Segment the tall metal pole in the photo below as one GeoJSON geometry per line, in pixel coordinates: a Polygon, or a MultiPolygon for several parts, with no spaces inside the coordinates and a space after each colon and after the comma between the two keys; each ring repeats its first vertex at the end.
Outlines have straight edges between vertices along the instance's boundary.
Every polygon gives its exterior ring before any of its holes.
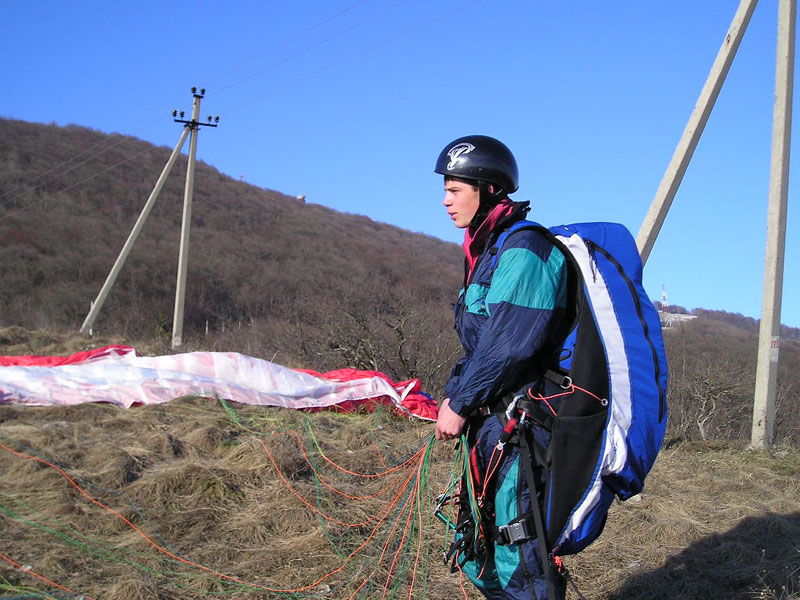
{"type": "Polygon", "coordinates": [[[185,127],[181,136],[152,191],[117,259],[113,266],[80,329],[81,334],[89,335],[93,325],[102,307],[144,224],[184,144],[189,131],[189,126],[185,127]]]}
{"type": "Polygon", "coordinates": [[[636,242],[644,264],[647,260],[661,228],[710,115],[758,0],[741,0],[740,4],[685,129],[638,234],[636,242]]]}
{"type": "Polygon", "coordinates": [[[188,253],[191,218],[192,200],[195,160],[197,147],[197,137],[199,129],[200,100],[204,97],[202,93],[198,94],[193,88],[193,109],[191,121],[187,126],[191,131],[188,165],[185,186],[179,260],[173,322],[173,334],[171,344],[172,349],[178,349],[182,344],[184,304],[187,273],[188,253]]]}
{"type": "Polygon", "coordinates": [[[773,119],[772,146],[766,250],[761,322],[760,327],[751,443],[753,447],[766,449],[772,445],[775,415],[775,399],[780,341],[780,320],[782,296],[791,133],[796,19],[796,0],[779,0],[775,95],[773,119]]]}

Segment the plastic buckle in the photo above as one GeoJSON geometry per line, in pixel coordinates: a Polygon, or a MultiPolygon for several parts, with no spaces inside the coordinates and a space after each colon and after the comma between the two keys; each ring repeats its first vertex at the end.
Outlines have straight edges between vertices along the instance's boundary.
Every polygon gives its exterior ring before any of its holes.
{"type": "Polygon", "coordinates": [[[499,541],[500,545],[508,545],[515,544],[527,541],[533,538],[532,533],[527,526],[527,519],[510,523],[504,526],[498,527],[499,541]]]}

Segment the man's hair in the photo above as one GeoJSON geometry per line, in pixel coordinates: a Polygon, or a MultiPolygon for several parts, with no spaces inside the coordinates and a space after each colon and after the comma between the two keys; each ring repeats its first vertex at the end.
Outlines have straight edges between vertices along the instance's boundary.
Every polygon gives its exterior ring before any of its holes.
{"type": "Polygon", "coordinates": [[[445,174],[444,179],[445,182],[450,181],[455,181],[464,183],[469,185],[473,187],[473,189],[478,190],[479,188],[479,181],[472,179],[464,178],[456,176],[446,175],[445,174]]]}

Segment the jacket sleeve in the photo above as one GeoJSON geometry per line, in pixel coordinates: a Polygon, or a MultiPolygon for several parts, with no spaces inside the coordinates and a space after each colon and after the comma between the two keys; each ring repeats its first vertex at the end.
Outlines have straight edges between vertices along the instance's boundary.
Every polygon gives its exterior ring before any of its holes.
{"type": "Polygon", "coordinates": [[[445,388],[450,398],[450,409],[463,416],[514,389],[523,371],[531,370],[531,359],[548,340],[549,333],[559,319],[563,318],[566,296],[566,268],[564,256],[543,235],[533,231],[525,231],[526,235],[510,236],[500,254],[484,303],[486,317],[480,327],[474,352],[460,362],[461,368],[458,376],[452,378],[445,388]]]}
{"type": "Polygon", "coordinates": [[[460,380],[460,374],[466,360],[463,356],[453,367],[451,370],[450,377],[444,388],[445,397],[452,399],[456,392],[457,392],[460,380]]]}

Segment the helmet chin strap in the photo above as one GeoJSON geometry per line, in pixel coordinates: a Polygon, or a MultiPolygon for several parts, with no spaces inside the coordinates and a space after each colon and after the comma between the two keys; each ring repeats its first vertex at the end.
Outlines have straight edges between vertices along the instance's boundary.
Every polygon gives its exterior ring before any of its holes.
{"type": "Polygon", "coordinates": [[[502,200],[505,195],[505,191],[501,188],[497,188],[493,191],[489,190],[491,184],[485,181],[477,181],[477,185],[480,193],[479,200],[479,207],[468,227],[475,230],[481,225],[495,206],[502,200]]]}

